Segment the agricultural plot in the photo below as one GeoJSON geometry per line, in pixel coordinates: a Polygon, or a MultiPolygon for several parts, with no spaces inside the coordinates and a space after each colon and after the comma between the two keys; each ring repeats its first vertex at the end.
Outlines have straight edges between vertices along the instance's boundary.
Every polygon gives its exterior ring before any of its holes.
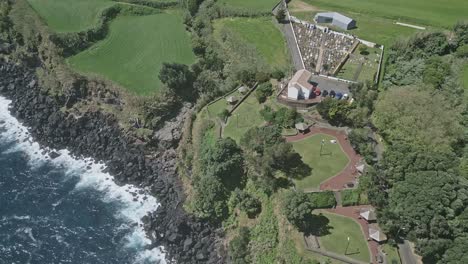
{"type": "Polygon", "coordinates": [[[249,0],[220,0],[220,3],[229,7],[237,9],[242,9],[252,11],[264,12],[268,12],[272,10],[275,5],[280,1],[276,0],[253,0],[255,1],[249,0]]]}
{"type": "Polygon", "coordinates": [[[76,70],[83,73],[101,75],[119,84],[138,95],[147,95],[160,90],[161,84],[158,75],[163,62],[173,62],[187,64],[192,64],[195,58],[190,45],[190,38],[183,26],[181,16],[177,13],[162,13],[148,16],[124,16],[116,18],[110,25],[110,31],[107,37],[90,48],[69,59],[69,64],[76,70]]]}
{"type": "Polygon", "coordinates": [[[294,148],[300,155],[303,161],[313,169],[310,175],[302,179],[295,179],[294,181],[298,189],[304,190],[319,189],[320,183],[334,176],[344,169],[347,165],[349,161],[348,157],[343,151],[338,143],[332,144],[329,140],[337,140],[332,136],[321,134],[317,134],[292,143],[294,148]],[[324,139],[324,144],[321,152],[321,143],[324,139]]]}
{"type": "Polygon", "coordinates": [[[350,56],[345,64],[338,73],[337,77],[348,80],[354,81],[358,81],[363,82],[369,80],[373,82],[378,69],[381,50],[376,48],[367,48],[366,52],[360,52],[360,48],[365,45],[361,44],[350,56]]]}
{"type": "MultiPolygon", "coordinates": [[[[267,63],[276,68],[283,69],[287,67],[289,62],[286,44],[283,36],[279,29],[275,26],[270,18],[227,18],[216,20],[214,24],[215,36],[219,41],[221,29],[226,28],[233,32],[241,39],[247,43],[255,47],[260,57],[264,58],[267,63]]],[[[252,3],[257,1],[251,1],[252,3]]]]}
{"type": "Polygon", "coordinates": [[[318,215],[317,220],[313,222],[315,226],[317,236],[320,244],[324,249],[358,260],[368,263],[370,260],[370,254],[368,246],[360,225],[352,219],[350,218],[323,211],[319,211],[322,213],[318,215]],[[349,240],[349,246],[348,243],[348,238],[349,240]]]}
{"type": "Polygon", "coordinates": [[[115,2],[108,0],[28,0],[29,3],[33,8],[42,18],[51,29],[57,32],[73,32],[82,31],[93,27],[98,21],[100,13],[106,8],[115,4],[115,2]]]}

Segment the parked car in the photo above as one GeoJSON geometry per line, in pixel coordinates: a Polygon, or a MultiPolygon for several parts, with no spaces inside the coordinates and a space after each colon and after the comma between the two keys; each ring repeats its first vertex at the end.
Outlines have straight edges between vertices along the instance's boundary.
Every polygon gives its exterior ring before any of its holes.
{"type": "Polygon", "coordinates": [[[325,97],[329,95],[329,92],[327,90],[323,90],[322,95],[322,97],[325,97]]]}
{"type": "Polygon", "coordinates": [[[336,92],[336,97],[337,99],[341,99],[343,96],[344,95],[340,92],[338,92],[337,94],[336,92]]]}
{"type": "Polygon", "coordinates": [[[346,100],[350,97],[349,96],[346,92],[343,96],[344,97],[341,99],[346,100]]]}
{"type": "Polygon", "coordinates": [[[330,96],[330,97],[334,98],[336,95],[335,91],[333,90],[331,90],[329,94],[330,96]]]}

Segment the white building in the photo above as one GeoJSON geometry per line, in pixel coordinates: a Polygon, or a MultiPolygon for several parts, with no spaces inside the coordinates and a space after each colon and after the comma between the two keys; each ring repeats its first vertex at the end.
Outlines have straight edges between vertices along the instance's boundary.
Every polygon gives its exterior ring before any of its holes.
{"type": "Polygon", "coordinates": [[[339,13],[335,12],[320,12],[322,13],[317,13],[314,18],[314,20],[318,23],[330,23],[333,25],[345,30],[348,30],[356,27],[356,21],[339,13]]]}
{"type": "Polygon", "coordinates": [[[309,99],[311,95],[313,92],[313,85],[309,83],[309,79],[311,78],[312,74],[312,73],[304,69],[300,69],[302,70],[297,71],[288,84],[288,98],[297,100],[302,99],[309,99]]]}

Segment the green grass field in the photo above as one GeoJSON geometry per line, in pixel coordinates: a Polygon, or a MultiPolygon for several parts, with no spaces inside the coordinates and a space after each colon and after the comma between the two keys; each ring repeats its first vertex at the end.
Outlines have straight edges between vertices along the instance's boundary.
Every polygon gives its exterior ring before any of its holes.
{"type": "Polygon", "coordinates": [[[267,12],[272,10],[275,5],[280,1],[276,0],[220,0],[219,2],[225,5],[230,7],[249,10],[267,12]]]}
{"type": "Polygon", "coordinates": [[[377,48],[368,48],[369,55],[361,55],[358,47],[353,53],[338,73],[337,77],[349,80],[355,81],[359,81],[363,82],[367,80],[374,81],[374,77],[378,69],[379,57],[381,50],[377,48]],[[358,71],[360,67],[361,67],[358,75],[358,71]],[[355,79],[357,74],[358,79],[355,79]]]}
{"type": "Polygon", "coordinates": [[[386,259],[388,264],[399,264],[401,263],[397,248],[392,246],[388,244],[384,244],[383,247],[383,249],[386,254],[386,259]]]}
{"type": "Polygon", "coordinates": [[[294,148],[301,156],[304,162],[312,168],[312,174],[302,179],[296,179],[295,182],[297,188],[304,190],[311,190],[318,188],[321,182],[337,174],[346,167],[349,161],[348,156],[344,153],[339,144],[331,144],[329,140],[336,139],[331,136],[323,134],[317,134],[293,143],[294,148]],[[322,150],[322,155],[320,155],[320,147],[322,139],[326,141],[322,150]]]}
{"type": "Polygon", "coordinates": [[[253,127],[260,126],[265,122],[263,118],[259,112],[262,106],[258,102],[253,92],[232,114],[228,121],[228,122],[223,132],[223,137],[225,138],[230,137],[239,142],[243,134],[253,127]]]}
{"type": "Polygon", "coordinates": [[[329,221],[327,227],[329,232],[330,233],[318,236],[320,245],[327,250],[343,255],[347,252],[346,256],[365,262],[370,262],[370,254],[368,246],[360,225],[351,218],[346,217],[327,212],[321,211],[323,217],[324,217],[329,221]],[[347,251],[346,249],[348,241],[348,237],[351,239],[347,251]]]}
{"type": "Polygon", "coordinates": [[[53,30],[57,32],[73,32],[85,30],[92,27],[93,25],[97,23],[100,12],[106,8],[115,4],[116,3],[108,0],[27,0],[31,5],[45,21],[48,26],[53,30]]]}
{"type": "MultiPolygon", "coordinates": [[[[303,0],[306,2],[321,9],[325,9],[329,10],[365,14],[371,17],[377,17],[417,24],[430,26],[439,28],[441,27],[450,28],[459,20],[467,17],[467,5],[466,0],[414,0],[410,1],[406,0],[342,0],[338,1],[320,0],[303,0]]],[[[358,28],[360,24],[360,20],[356,19],[358,28]]]]}
{"type": "Polygon", "coordinates": [[[110,25],[110,31],[107,37],[90,48],[70,58],[68,62],[75,70],[85,73],[101,75],[123,86],[138,95],[147,95],[160,90],[161,84],[158,75],[163,62],[174,62],[186,64],[192,64],[195,58],[190,45],[190,38],[183,25],[181,16],[177,13],[163,13],[149,16],[124,16],[116,18],[110,25]]]}
{"type": "Polygon", "coordinates": [[[267,63],[274,67],[283,69],[287,67],[289,62],[286,44],[283,36],[279,29],[274,25],[271,18],[227,18],[216,20],[214,24],[215,36],[219,39],[219,33],[223,27],[231,30],[247,43],[253,45],[257,50],[260,56],[264,58],[267,63]]]}

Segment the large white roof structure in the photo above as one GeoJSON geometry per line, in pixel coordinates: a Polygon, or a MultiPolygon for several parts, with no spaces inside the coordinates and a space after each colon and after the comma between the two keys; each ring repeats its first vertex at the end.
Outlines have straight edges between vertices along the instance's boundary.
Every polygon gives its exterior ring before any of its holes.
{"type": "Polygon", "coordinates": [[[387,240],[387,239],[386,235],[379,230],[375,228],[370,227],[369,230],[369,237],[378,242],[382,242],[387,240]]]}

